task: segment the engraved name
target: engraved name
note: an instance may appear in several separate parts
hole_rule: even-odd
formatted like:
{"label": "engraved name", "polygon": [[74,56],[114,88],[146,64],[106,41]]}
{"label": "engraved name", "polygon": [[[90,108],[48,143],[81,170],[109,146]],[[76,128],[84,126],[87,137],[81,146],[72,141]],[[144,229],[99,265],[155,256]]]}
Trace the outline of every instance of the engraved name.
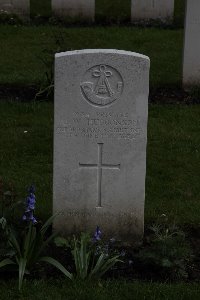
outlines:
{"label": "engraved name", "polygon": [[108,217],[135,217],[136,213],[130,212],[120,212],[116,214],[115,214],[108,212],[101,212],[95,211],[89,212],[91,211],[85,212],[75,210],[71,210],[64,213],[63,214],[63,215],[71,217],[88,217],[99,216],[107,218]]}
{"label": "engraved name", "polygon": [[126,139],[135,139],[139,136],[141,132],[140,128],[121,127],[107,128],[101,128],[103,129],[93,127],[91,128],[77,127],[67,126],[65,127],[58,127],[56,131],[59,134],[66,134],[68,138],[69,137],[74,137],[95,138],[95,139],[102,138],[107,138]]}
{"label": "engraved name", "polygon": [[139,121],[134,119],[130,118],[127,112],[117,113],[98,113],[91,115],[87,113],[83,112],[74,112],[71,120],[67,120],[61,121],[59,126],[55,129],[57,134],[65,134],[66,137],[72,137],[94,139],[102,138],[115,139],[121,139],[134,140],[142,135],[142,130]]}

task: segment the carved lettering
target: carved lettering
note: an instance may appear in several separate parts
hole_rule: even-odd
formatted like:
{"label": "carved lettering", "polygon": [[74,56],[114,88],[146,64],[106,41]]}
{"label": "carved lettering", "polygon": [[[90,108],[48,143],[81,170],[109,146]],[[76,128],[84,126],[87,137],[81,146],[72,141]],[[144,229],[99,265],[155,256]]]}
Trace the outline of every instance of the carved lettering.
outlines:
{"label": "carved lettering", "polygon": [[86,112],[74,112],[71,120],[65,120],[60,122],[60,126],[56,128],[56,133],[60,134],[64,134],[66,137],[70,137],[92,139],[104,138],[107,139],[117,139],[134,140],[140,137],[142,133],[141,127],[138,120],[132,119],[129,116],[128,112],[115,113],[111,112],[98,112],[93,116]]}

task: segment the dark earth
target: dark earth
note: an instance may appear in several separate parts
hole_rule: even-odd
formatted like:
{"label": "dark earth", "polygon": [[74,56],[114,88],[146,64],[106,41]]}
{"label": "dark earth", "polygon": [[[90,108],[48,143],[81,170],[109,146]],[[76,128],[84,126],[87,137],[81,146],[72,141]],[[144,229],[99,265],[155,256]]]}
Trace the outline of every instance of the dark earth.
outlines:
{"label": "dark earth", "polygon": [[[200,104],[200,89],[195,89],[186,91],[181,88],[157,88],[151,89],[150,87],[149,99],[149,103],[166,104]],[[7,100],[17,101],[22,102],[28,102],[34,100],[39,89],[36,85],[30,86],[20,86],[0,85],[0,99]],[[36,99],[41,101],[48,100],[52,100],[52,96],[47,98],[45,94],[41,95],[43,97]]]}

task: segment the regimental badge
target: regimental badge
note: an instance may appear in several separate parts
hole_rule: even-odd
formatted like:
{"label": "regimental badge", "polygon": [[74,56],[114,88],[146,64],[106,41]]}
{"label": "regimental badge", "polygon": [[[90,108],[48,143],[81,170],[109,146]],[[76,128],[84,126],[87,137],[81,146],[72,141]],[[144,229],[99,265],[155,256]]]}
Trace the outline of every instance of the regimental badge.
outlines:
{"label": "regimental badge", "polygon": [[101,106],[106,106],[112,103],[117,100],[121,96],[123,89],[123,81],[122,77],[118,71],[112,67],[107,65],[98,65],[91,68],[85,73],[83,82],[81,82],[81,89],[84,97],[89,103],[93,105],[103,107]]}

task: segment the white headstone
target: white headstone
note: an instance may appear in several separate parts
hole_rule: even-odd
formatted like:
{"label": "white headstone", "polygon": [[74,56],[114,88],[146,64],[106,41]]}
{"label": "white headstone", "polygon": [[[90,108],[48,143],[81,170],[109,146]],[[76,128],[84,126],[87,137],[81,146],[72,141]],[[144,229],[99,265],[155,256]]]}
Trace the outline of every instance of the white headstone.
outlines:
{"label": "white headstone", "polygon": [[73,18],[74,17],[80,18],[80,20],[83,19],[90,21],[94,21],[95,15],[95,0],[52,0],[52,11],[55,16],[62,18],[62,17],[66,17],[68,16]]}
{"label": "white headstone", "polygon": [[186,13],[185,30],[184,52],[183,69],[183,83],[185,86],[194,85],[199,85],[200,83],[200,0],[188,0],[187,3]]}
{"label": "white headstone", "polygon": [[62,211],[61,215],[56,218],[54,226],[65,234],[70,234],[83,231],[93,232],[98,224],[105,236],[118,238],[122,240],[133,241],[142,237],[143,233],[145,186],[146,156],[147,128],[149,76],[149,58],[136,53],[117,50],[81,50],[56,54],[55,64],[55,109],[54,132],[54,202],[53,207],[54,213]]}
{"label": "white headstone", "polygon": [[28,18],[30,15],[30,0],[0,0],[0,12],[6,12],[6,13],[18,15],[21,18]]}
{"label": "white headstone", "polygon": [[158,19],[164,21],[171,20],[173,19],[174,11],[174,0],[132,0],[131,11],[131,18],[133,22],[137,21],[154,19],[154,20]]}

